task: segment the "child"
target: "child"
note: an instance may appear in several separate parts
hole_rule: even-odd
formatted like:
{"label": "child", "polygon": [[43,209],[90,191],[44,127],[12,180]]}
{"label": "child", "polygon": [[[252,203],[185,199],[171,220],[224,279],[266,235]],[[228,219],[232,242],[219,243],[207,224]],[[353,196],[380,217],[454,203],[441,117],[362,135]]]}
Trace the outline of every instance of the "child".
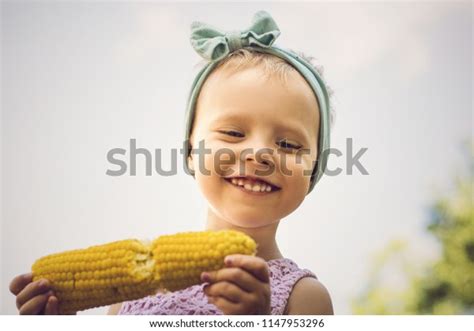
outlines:
{"label": "child", "polygon": [[[271,46],[280,33],[269,13],[261,11],[255,15],[251,29],[225,34],[202,23],[193,23],[191,41],[197,52],[210,62],[199,73],[192,86],[186,115],[187,169],[194,177],[209,204],[206,230],[235,229],[249,234],[258,244],[257,256],[233,255],[225,257],[226,268],[201,274],[202,283],[173,293],[161,292],[151,296],[110,306],[109,314],[308,314],[334,314],[328,291],[311,271],[299,268],[296,263],[281,254],[275,240],[276,231],[280,220],[295,210],[312,189],[323,173],[327,162],[327,154],[322,152],[329,148],[329,134],[330,114],[328,91],[320,75],[308,61],[292,52]],[[17,305],[21,314],[57,314],[57,299],[46,284],[32,283],[30,274],[19,276],[12,281],[10,289],[17,297]],[[197,155],[196,150],[202,142],[209,153]]]}

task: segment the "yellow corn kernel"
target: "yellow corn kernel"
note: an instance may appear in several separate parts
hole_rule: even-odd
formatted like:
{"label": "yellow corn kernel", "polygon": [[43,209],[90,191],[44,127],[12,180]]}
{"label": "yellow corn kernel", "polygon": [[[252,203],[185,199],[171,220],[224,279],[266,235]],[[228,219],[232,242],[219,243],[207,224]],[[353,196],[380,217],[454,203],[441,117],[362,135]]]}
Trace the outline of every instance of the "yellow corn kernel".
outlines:
{"label": "yellow corn kernel", "polygon": [[32,267],[34,281],[43,278],[48,279],[59,300],[59,312],[64,314],[125,301],[138,299],[153,294],[159,289],[174,291],[200,283],[200,274],[204,271],[218,270],[224,266],[224,257],[231,254],[256,255],[256,242],[244,233],[232,230],[217,231],[189,232],[160,236],[149,244],[135,239],[118,241],[83,249],[48,255],[37,260]]}
{"label": "yellow corn kernel", "polygon": [[160,287],[172,291],[178,290],[200,282],[200,276],[203,271],[216,270],[224,267],[224,257],[231,254],[238,254],[255,255],[256,251],[256,243],[248,236],[240,232],[228,231],[189,232],[162,236],[152,242],[152,254],[155,259],[155,273],[159,278]]}

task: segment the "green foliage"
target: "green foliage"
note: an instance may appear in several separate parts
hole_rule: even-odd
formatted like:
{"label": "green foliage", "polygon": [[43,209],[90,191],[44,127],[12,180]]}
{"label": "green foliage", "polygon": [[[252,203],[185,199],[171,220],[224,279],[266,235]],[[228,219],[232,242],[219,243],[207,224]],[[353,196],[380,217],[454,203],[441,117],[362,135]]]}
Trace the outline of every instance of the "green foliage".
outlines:
{"label": "green foliage", "polygon": [[[433,263],[426,262],[422,265],[410,260],[411,255],[408,251],[406,241],[395,241],[391,243],[378,255],[371,272],[367,288],[352,304],[353,313],[358,314],[474,314],[474,214],[473,195],[474,173],[474,144],[471,143],[468,160],[468,174],[463,176],[456,176],[454,194],[446,197],[441,197],[432,204],[431,211],[432,218],[427,228],[428,232],[436,238],[441,247],[441,255],[438,260]],[[403,288],[383,284],[382,277],[384,269],[397,262],[397,273],[407,281]]]}

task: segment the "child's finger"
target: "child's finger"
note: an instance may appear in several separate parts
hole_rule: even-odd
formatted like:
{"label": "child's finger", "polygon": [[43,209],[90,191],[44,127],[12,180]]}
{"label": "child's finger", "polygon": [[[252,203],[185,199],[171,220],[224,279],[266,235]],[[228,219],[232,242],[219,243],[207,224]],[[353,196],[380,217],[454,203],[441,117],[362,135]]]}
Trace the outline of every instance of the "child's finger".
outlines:
{"label": "child's finger", "polygon": [[257,290],[260,285],[258,280],[251,274],[246,271],[239,268],[224,268],[216,271],[201,273],[201,280],[205,282],[212,284],[219,282],[230,282],[237,285],[243,290],[250,293]]}
{"label": "child's finger", "polygon": [[16,276],[11,282],[9,286],[9,289],[12,294],[16,295],[25,288],[28,284],[32,282],[32,277],[33,279],[32,273],[27,273],[29,274],[24,274]]}
{"label": "child's finger", "polygon": [[229,301],[236,303],[243,301],[242,298],[245,292],[241,290],[238,286],[230,282],[223,281],[204,287],[204,293],[208,296],[214,297],[221,296],[225,298]]}
{"label": "child's finger", "polygon": [[56,296],[55,297],[54,295],[49,297],[47,303],[44,313],[46,315],[58,315],[59,313],[59,306],[58,304],[59,302]]}
{"label": "child's finger", "polygon": [[16,303],[18,310],[21,307],[28,301],[34,297],[44,293],[50,290],[49,284],[47,281],[41,280],[42,281],[37,281],[30,283],[17,295],[16,299]]}
{"label": "child's finger", "polygon": [[46,303],[48,296],[48,294],[43,294],[34,297],[23,305],[21,307],[19,311],[20,316],[21,315],[36,315],[40,313],[43,309]]}
{"label": "child's finger", "polygon": [[211,297],[213,298],[208,301],[213,304],[217,307],[225,314],[229,315],[241,314],[242,312],[240,311],[241,307],[241,305],[230,301],[223,297],[218,296],[216,297]]}
{"label": "child's finger", "polygon": [[252,274],[261,281],[267,283],[269,282],[269,275],[268,266],[265,260],[259,257],[246,255],[236,254],[226,256],[225,261],[225,265],[229,267],[239,267],[247,271]]}

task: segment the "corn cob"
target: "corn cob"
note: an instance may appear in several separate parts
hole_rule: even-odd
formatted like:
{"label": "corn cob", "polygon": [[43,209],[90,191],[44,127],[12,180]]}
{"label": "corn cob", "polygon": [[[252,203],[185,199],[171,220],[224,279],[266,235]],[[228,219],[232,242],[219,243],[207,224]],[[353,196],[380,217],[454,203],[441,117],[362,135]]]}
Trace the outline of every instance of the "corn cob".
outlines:
{"label": "corn cob", "polygon": [[149,243],[133,239],[118,241],[82,249],[53,254],[38,259],[32,266],[33,281],[43,278],[48,279],[59,301],[59,313],[67,314],[87,309],[140,298],[154,294],[158,290],[176,291],[200,283],[200,274],[204,271],[217,270],[224,267],[224,257],[231,254],[256,255],[256,242],[244,233],[232,230],[223,230],[219,231],[189,232],[161,236]]}

